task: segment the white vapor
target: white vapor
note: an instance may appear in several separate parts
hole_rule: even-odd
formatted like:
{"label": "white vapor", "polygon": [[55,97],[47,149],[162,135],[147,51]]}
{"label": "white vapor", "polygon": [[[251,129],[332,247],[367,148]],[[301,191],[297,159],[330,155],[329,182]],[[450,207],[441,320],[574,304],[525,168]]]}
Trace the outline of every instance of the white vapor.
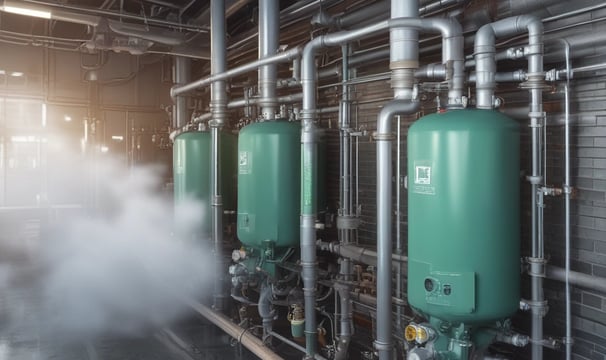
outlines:
{"label": "white vapor", "polygon": [[[102,215],[78,215],[50,234],[44,234],[37,249],[41,271],[36,276],[40,303],[34,307],[39,309],[37,320],[40,329],[72,338],[111,334],[138,334],[152,328],[167,326],[189,309],[179,300],[183,297],[201,298],[210,289],[213,259],[207,245],[200,239],[196,241],[178,237],[173,230],[173,202],[161,194],[158,169],[147,167],[126,172],[111,164],[104,164],[101,169],[99,181],[102,185],[101,200],[108,212]],[[204,218],[203,205],[192,202],[180,209],[179,234],[185,234],[195,229]]]}

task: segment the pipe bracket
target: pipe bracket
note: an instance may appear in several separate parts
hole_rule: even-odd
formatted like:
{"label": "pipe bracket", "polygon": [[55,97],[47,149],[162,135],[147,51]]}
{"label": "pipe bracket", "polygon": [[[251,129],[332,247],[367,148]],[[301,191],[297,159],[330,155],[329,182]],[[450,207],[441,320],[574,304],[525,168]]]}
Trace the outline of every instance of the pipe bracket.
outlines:
{"label": "pipe bracket", "polygon": [[530,112],[529,111],[528,116],[530,118],[530,122],[529,127],[543,127],[545,122],[546,116],[546,112]]}

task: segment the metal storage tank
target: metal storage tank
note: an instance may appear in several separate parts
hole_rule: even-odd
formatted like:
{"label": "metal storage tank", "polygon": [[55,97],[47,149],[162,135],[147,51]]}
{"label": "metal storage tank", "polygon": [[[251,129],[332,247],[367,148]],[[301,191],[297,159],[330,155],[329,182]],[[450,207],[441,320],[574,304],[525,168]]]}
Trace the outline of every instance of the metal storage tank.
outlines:
{"label": "metal storage tank", "polygon": [[512,315],[519,306],[520,257],[519,192],[520,175],[519,156],[519,127],[517,123],[498,112],[487,110],[455,110],[423,117],[412,125],[408,134],[408,184],[409,228],[408,299],[411,306],[425,316],[454,323],[474,324],[491,322]]}
{"label": "metal storage tank", "polygon": [[238,237],[244,245],[259,249],[268,247],[281,248],[297,247],[299,243],[300,191],[300,152],[301,148],[300,137],[301,130],[300,123],[280,120],[249,124],[240,131],[238,149],[238,204],[237,231]]}
{"label": "metal storage tank", "polygon": [[[211,216],[210,191],[211,134],[207,131],[198,131],[194,132],[185,132],[180,134],[175,138],[173,148],[174,203],[176,208],[186,200],[194,200],[202,202],[204,207],[204,219],[200,223],[200,230],[202,235],[210,238]],[[222,176],[221,180],[223,203],[224,210],[236,210],[236,157],[237,137],[231,133],[221,132],[221,166]]]}

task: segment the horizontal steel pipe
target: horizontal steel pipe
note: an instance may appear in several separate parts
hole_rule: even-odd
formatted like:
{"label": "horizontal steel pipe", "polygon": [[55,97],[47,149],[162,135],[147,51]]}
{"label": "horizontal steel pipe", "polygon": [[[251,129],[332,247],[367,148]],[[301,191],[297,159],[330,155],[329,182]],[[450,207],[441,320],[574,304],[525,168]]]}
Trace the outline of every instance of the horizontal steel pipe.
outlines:
{"label": "horizontal steel pipe", "polygon": [[180,86],[176,86],[171,89],[171,96],[174,97],[202,87],[207,86],[217,81],[226,80],[245,73],[256,70],[260,67],[266,65],[288,62],[293,60],[301,55],[302,51],[302,47],[296,47],[281,53],[254,61],[218,74],[213,75],[200,79],[188,84]]}
{"label": "horizontal steel pipe", "polygon": [[254,354],[260,358],[266,360],[282,360],[284,359],[275,353],[263,343],[261,339],[257,338],[245,329],[232,322],[227,316],[216,312],[204,305],[190,299],[184,299],[187,304],[199,314],[210,321],[225,332],[227,334],[240,342],[244,346]]}

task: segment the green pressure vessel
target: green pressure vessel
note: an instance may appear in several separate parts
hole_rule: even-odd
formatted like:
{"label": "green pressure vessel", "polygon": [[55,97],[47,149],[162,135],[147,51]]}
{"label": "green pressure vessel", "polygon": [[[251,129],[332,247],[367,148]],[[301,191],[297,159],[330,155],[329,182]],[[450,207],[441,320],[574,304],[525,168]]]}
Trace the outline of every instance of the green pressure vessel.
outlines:
{"label": "green pressure vessel", "polygon": [[300,138],[301,130],[300,123],[279,120],[254,123],[246,126],[240,131],[238,145],[238,199],[237,236],[244,245],[260,249],[266,248],[269,241],[275,249],[299,246],[300,188]]}
{"label": "green pressure vessel", "polygon": [[[179,134],[174,140],[173,151],[174,204],[176,208],[185,201],[190,200],[202,202],[203,207],[203,218],[200,224],[200,230],[202,235],[210,237],[211,213],[210,193],[211,135],[207,130],[200,132],[187,132]],[[236,155],[237,143],[237,136],[226,132],[221,132],[221,187],[224,210],[236,210],[236,183],[237,177],[236,173],[237,161]]]}
{"label": "green pressure vessel", "polygon": [[411,126],[408,133],[408,188],[409,226],[408,301],[413,308],[427,316],[455,323],[475,324],[488,323],[512,315],[519,306],[520,253],[519,196],[519,127],[517,123],[498,112],[487,110],[454,110],[422,117]]}

